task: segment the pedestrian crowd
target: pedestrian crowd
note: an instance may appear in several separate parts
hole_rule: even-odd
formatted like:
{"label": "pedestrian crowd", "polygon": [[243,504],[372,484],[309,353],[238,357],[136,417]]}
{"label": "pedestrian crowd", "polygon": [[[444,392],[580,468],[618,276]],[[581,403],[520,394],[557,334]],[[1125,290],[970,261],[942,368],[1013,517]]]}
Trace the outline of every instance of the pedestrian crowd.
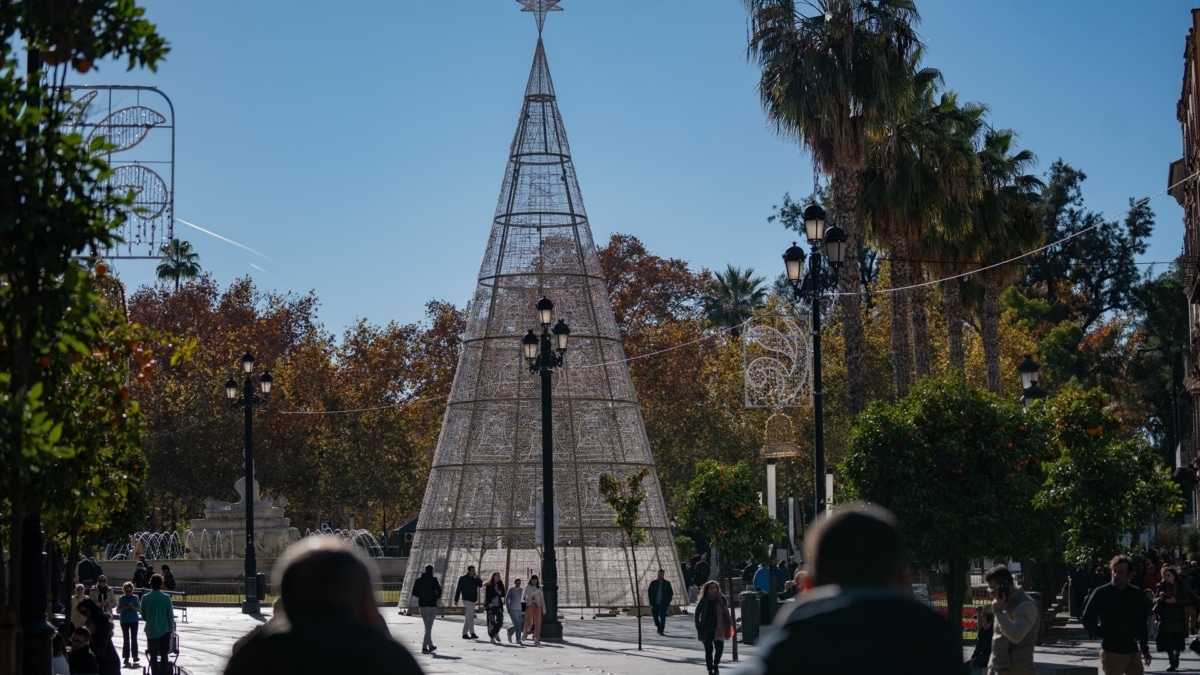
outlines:
{"label": "pedestrian crowd", "polygon": [[[780,602],[780,610],[754,653],[737,672],[742,675],[781,675],[788,672],[964,674],[972,664],[990,675],[1033,675],[1037,640],[1042,628],[1042,610],[1005,565],[994,566],[983,575],[992,603],[979,615],[979,641],[974,658],[963,664],[961,639],[944,617],[914,597],[895,516],[876,505],[848,503],[812,526],[805,541],[803,566],[794,558],[738,567],[747,587]],[[331,538],[313,537],[292,545],[275,569],[278,594],[272,619],[237,641],[226,674],[273,672],[293,675],[340,670],[421,673],[420,664],[391,635],[375,601],[375,566],[357,550]],[[1161,548],[1136,557],[1117,555],[1101,568],[1082,564],[1069,575],[1070,607],[1091,635],[1100,640],[1099,663],[1104,675],[1142,675],[1152,662],[1152,647],[1166,656],[1168,672],[1177,671],[1189,638],[1196,635],[1200,588],[1200,564]],[[138,634],[143,633],[152,673],[171,673],[168,655],[175,636],[173,605],[164,590],[175,581],[166,565],[161,573],[139,560],[137,578],[112,588],[98,563],[85,557],[63,629],[54,642],[55,674],[117,675],[121,664],[138,665]],[[463,606],[462,639],[476,641],[476,610],[483,610],[488,642],[521,645],[540,645],[546,599],[537,574],[507,584],[498,570],[482,575],[471,565],[455,582],[451,603]],[[684,595],[678,598],[665,570],[659,569],[643,591],[658,635],[666,635],[670,609],[686,601],[708,675],[720,675],[726,641],[739,638],[732,604],[714,577],[733,572],[726,564],[716,575],[706,554],[683,563]],[[448,604],[433,565],[426,565],[410,590],[424,624],[422,654],[434,655],[433,628],[439,607]],[[121,626],[123,648],[119,655],[114,644],[117,624]],[[1192,638],[1192,648],[1200,652],[1200,638]]]}
{"label": "pedestrian crowd", "polygon": [[[175,587],[175,580],[168,565],[162,565],[162,573],[155,573],[143,557],[139,559],[132,580],[123,582],[118,588],[111,586],[100,562],[85,554],[76,567],[74,592],[63,609],[64,615],[53,641],[53,671],[55,675],[118,675],[122,667],[140,667],[141,661],[138,644],[139,631],[143,634],[151,675],[172,673],[169,656],[175,649],[174,604],[164,591]],[[118,654],[115,644],[118,625],[123,647]]]}

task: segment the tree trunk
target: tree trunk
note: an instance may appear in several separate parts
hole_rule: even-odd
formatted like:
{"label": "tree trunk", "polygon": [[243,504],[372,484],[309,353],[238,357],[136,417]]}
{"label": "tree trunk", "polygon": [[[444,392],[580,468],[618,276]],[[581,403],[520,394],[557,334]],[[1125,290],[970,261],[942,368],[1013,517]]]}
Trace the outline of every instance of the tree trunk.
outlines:
{"label": "tree trunk", "polygon": [[963,311],[961,291],[961,283],[959,279],[951,279],[942,283],[948,334],[948,358],[950,369],[961,372],[965,371],[965,354],[963,342]]}
{"label": "tree trunk", "polygon": [[[894,392],[894,401],[898,401],[907,396],[912,383],[912,353],[909,290],[893,290],[889,295],[891,344]],[[899,237],[893,236],[889,238],[890,264],[890,288],[901,289],[908,285],[909,276],[906,247]]]}
{"label": "tree trunk", "polygon": [[643,647],[642,626],[642,617],[640,600],[641,594],[639,588],[637,573],[636,548],[633,544],[631,536],[630,538],[630,549],[633,566],[633,586],[637,616],[638,634],[638,650],[642,651]]}
{"label": "tree trunk", "polygon": [[[932,371],[932,349],[929,331],[927,308],[929,297],[928,288],[921,287],[909,290],[909,302],[911,309],[911,316],[913,347],[914,382],[918,382],[923,378],[929,376]],[[922,277],[919,268],[913,267],[909,270],[908,280],[910,284],[922,281]]]}
{"label": "tree trunk", "polygon": [[947,608],[947,619],[958,635],[962,635],[962,613],[964,597],[969,590],[968,575],[968,561],[962,557],[951,557],[947,562],[946,594]]}
{"label": "tree trunk", "polygon": [[861,242],[861,233],[859,225],[859,206],[861,191],[858,186],[857,173],[851,169],[839,168],[834,173],[831,180],[831,189],[839,222],[847,237],[847,259],[839,273],[839,304],[842,314],[850,414],[853,418],[866,408],[866,396],[864,368],[864,336],[861,315],[861,274],[859,266],[859,249]]}
{"label": "tree trunk", "polygon": [[999,317],[999,292],[997,280],[991,278],[984,278],[984,303],[982,321],[983,343],[986,366],[986,377],[988,390],[996,394],[1000,394],[999,337],[998,331]]}
{"label": "tree trunk", "polygon": [[70,606],[70,599],[74,594],[75,576],[79,560],[78,528],[74,528],[70,536],[63,578],[59,585],[58,594],[61,601],[68,610]]}

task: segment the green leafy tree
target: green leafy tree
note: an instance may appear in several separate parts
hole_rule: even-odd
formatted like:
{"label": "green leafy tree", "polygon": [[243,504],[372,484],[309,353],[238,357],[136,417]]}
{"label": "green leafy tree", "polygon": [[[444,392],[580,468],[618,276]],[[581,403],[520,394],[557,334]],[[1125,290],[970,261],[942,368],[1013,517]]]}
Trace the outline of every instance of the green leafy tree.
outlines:
{"label": "green leafy tree", "polygon": [[909,395],[896,404],[876,403],[857,419],[850,453],[841,467],[849,496],[880,504],[898,514],[908,560],[913,566],[932,566],[944,561],[948,570],[947,595],[949,621],[960,628],[962,603],[968,587],[968,560],[983,556],[1020,559],[1038,555],[1044,547],[1044,517],[1032,504],[1044,480],[1043,461],[1050,460],[1042,416],[1026,414],[1019,405],[1003,401],[988,392],[967,386],[960,375],[953,374],[940,378],[930,378],[915,386]]}
{"label": "green leafy tree", "polygon": [[614,476],[604,473],[599,477],[599,490],[607,506],[615,512],[614,521],[626,536],[631,556],[632,566],[631,582],[636,608],[638,627],[638,649],[642,651],[642,622],[641,593],[637,583],[639,578],[636,557],[636,547],[645,542],[646,536],[644,529],[639,526],[641,506],[649,496],[642,486],[642,481],[650,472],[644,468],[626,478],[624,485]]}
{"label": "green leafy tree", "polygon": [[157,278],[163,280],[172,280],[174,284],[174,290],[178,292],[181,279],[195,279],[202,270],[199,260],[199,255],[193,251],[190,243],[173,238],[169,245],[163,245],[163,252],[166,257],[156,268]]}
{"label": "green leafy tree", "polygon": [[[787,532],[783,523],[770,517],[767,508],[760,503],[758,495],[758,483],[748,464],[743,461],[730,465],[723,465],[711,460],[703,460],[697,466],[695,476],[688,489],[681,513],[681,523],[685,529],[704,533],[726,559],[726,592],[732,594],[731,570],[728,563],[748,558],[762,560],[768,553],[769,547],[783,538]],[[737,658],[736,639],[733,648],[733,659]]]}
{"label": "green leafy tree", "polygon": [[1186,357],[1189,345],[1187,313],[1179,311],[1178,299],[1183,296],[1183,260],[1178,258],[1167,271],[1144,282],[1139,288],[1136,295],[1133,342],[1135,346],[1133,356],[1129,361],[1129,375],[1126,379],[1132,390],[1121,403],[1122,416],[1128,419],[1141,412],[1142,424],[1157,448],[1159,456],[1168,462],[1173,461],[1175,449],[1188,432],[1193,413],[1193,400],[1185,389]]}
{"label": "green leafy tree", "polygon": [[1181,508],[1180,490],[1142,436],[1130,433],[1113,409],[1109,396],[1099,389],[1083,390],[1075,386],[1067,386],[1046,402],[1046,417],[1051,421],[1051,442],[1058,456],[1050,465],[1045,487],[1038,498],[1040,504],[1059,509],[1065,530],[1063,558],[1071,563],[1083,557],[1093,562],[1105,559],[1113,553],[1121,534],[1132,529],[1140,529],[1157,512],[1178,513]]}
{"label": "green leafy tree", "polygon": [[[3,543],[9,558],[7,588],[0,590],[0,653],[16,654],[18,617],[23,589],[22,561],[26,556],[24,534],[26,526],[39,528],[41,503],[30,487],[39,474],[72,454],[58,445],[63,433],[58,410],[45,404],[59,383],[50,379],[42,360],[52,354],[89,353],[91,346],[73,338],[73,327],[64,320],[85,286],[85,270],[75,258],[115,244],[113,229],[121,210],[132,203],[130,196],[105,189],[111,172],[104,159],[105,140],[99,137],[89,144],[69,126],[70,91],[64,87],[69,71],[88,72],[99,60],[125,58],[130,69],[141,65],[153,69],[167,52],[166,43],[144,17],[144,10],[129,0],[97,0],[64,8],[61,4],[18,0],[0,4],[0,168],[0,240],[4,244],[0,253],[0,365],[0,463],[8,521]],[[27,68],[18,67],[23,56]]]}

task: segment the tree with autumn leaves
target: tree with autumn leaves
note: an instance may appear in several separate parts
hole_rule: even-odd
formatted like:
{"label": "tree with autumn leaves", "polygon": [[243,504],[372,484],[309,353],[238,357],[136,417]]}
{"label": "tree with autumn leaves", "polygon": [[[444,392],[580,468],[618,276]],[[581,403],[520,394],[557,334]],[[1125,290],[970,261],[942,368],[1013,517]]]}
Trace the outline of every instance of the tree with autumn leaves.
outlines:
{"label": "tree with autumn leaves", "polygon": [[423,497],[426,478],[458,356],[464,313],[445,302],[429,302],[424,323],[378,325],[361,320],[336,339],[319,324],[316,296],[261,291],[248,279],[238,280],[222,291],[210,276],[204,275],[176,291],[162,287],[142,287],[129,300],[131,318],[149,325],[178,331],[198,343],[190,362],[160,370],[133,388],[149,420],[143,440],[150,463],[150,502],[159,518],[145,526],[157,530],[184,529],[188,518],[199,516],[205,497],[232,498],[233,484],[242,472],[240,417],[232,415],[220,384],[233,373],[240,354],[250,349],[272,374],[276,385],[266,407],[254,416],[257,474],[264,494],[287,496],[289,514],[302,530],[325,520],[386,533],[415,516]]}

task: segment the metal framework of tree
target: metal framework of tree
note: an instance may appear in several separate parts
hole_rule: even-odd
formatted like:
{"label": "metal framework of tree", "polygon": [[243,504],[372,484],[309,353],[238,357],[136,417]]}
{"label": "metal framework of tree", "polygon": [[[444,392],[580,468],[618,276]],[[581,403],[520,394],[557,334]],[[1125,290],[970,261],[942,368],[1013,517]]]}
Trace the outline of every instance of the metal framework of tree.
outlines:
{"label": "metal framework of tree", "polygon": [[[419,517],[406,578],[414,579],[425,564],[432,564],[444,584],[474,564],[485,575],[498,570],[506,580],[541,572],[541,546],[535,538],[535,517],[542,495],[540,384],[521,357],[521,338],[536,322],[535,302],[543,295],[554,301],[557,314],[571,325],[571,347],[553,377],[553,420],[557,527],[556,531],[560,607],[614,607],[631,605],[630,552],[624,535],[598,491],[600,474],[626,475],[644,468],[649,471],[644,486],[648,494],[639,521],[648,536],[636,552],[640,570],[632,588],[645,588],[659,567],[665,569],[675,588],[683,587],[666,508],[579,187],[540,34],[545,12],[557,10],[556,0],[520,0],[538,18],[539,36],[522,108],[469,315],[460,358]],[[400,606],[410,605],[407,587]]]}

